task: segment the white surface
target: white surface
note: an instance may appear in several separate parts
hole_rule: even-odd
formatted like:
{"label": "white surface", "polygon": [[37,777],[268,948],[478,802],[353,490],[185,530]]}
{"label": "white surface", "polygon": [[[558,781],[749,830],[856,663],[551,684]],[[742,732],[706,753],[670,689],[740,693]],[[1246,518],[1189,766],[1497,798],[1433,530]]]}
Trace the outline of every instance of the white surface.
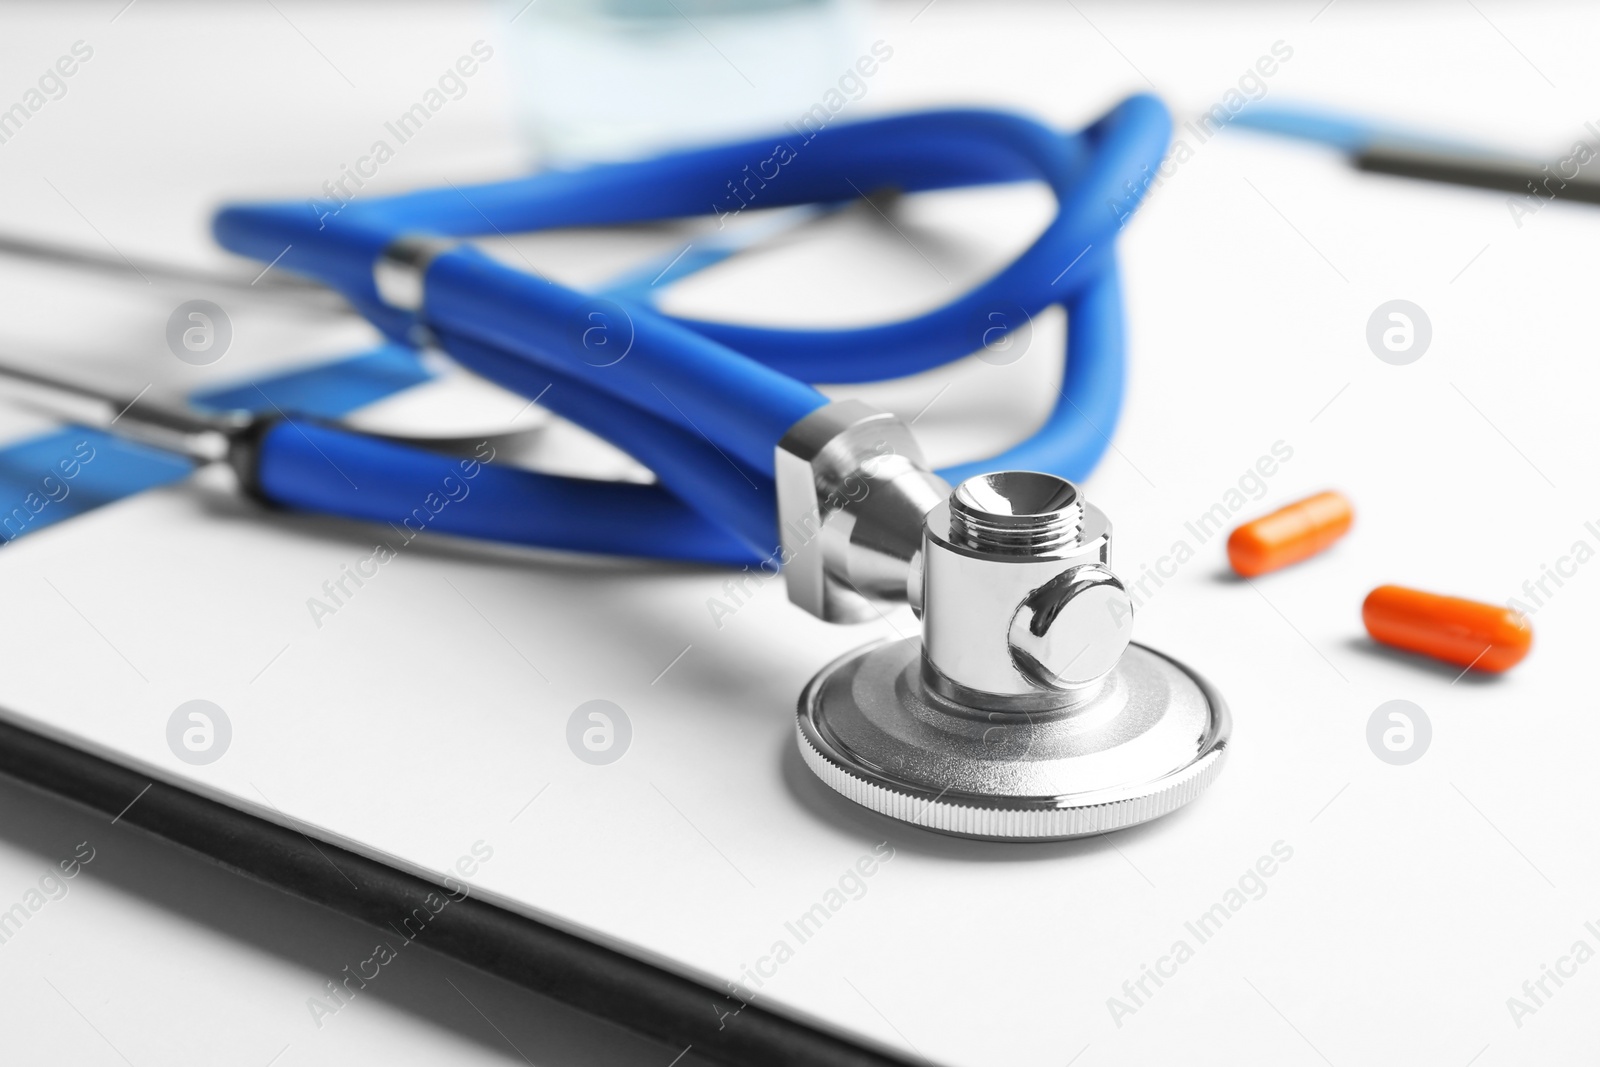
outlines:
{"label": "white surface", "polygon": [[[726,579],[718,572],[413,544],[318,629],[305,606],[323,582],[371,551],[372,532],[353,524],[262,515],[196,484],[149,494],[23,540],[0,555],[0,639],[10,654],[0,705],[253,809],[306,822],[420,870],[442,871],[480,837],[496,850],[474,881],[486,895],[714,982],[735,977],[881,840],[896,854],[762,989],[761,1002],[942,1063],[1565,1062],[1590,1045],[1600,969],[1586,965],[1518,1028],[1505,1005],[1599,920],[1600,863],[1589,843],[1597,727],[1589,672],[1600,580],[1583,567],[1535,617],[1535,653],[1509,677],[1487,682],[1378,652],[1361,639],[1359,600],[1385,580],[1502,601],[1589,534],[1597,464],[1590,439],[1593,246],[1600,214],[1558,205],[1514,227],[1501,196],[1355,175],[1322,151],[1229,134],[1208,142],[1160,188],[1123,239],[1133,351],[1129,404],[1112,453],[1087,486],[1117,524],[1119,569],[1136,576],[1281,439],[1295,453],[1240,516],[1331,486],[1356,500],[1357,529],[1325,558],[1247,586],[1225,579],[1220,544],[1211,540],[1139,612],[1140,638],[1203,671],[1231,701],[1237,725],[1232,762],[1207,797],[1166,821],[1109,838],[1042,848],[945,841],[857,812],[808,779],[791,752],[791,702],[814,669],[854,643],[914,626],[907,613],[858,630],[831,629],[791,610],[772,583],[717,629],[705,605]],[[425,7],[385,20],[279,5],[359,87],[352,90],[271,7],[212,12],[140,4],[107,26],[113,8],[8,16],[7,69],[41,69],[74,39],[96,33],[96,61],[0,155],[5,225],[95,243],[46,177],[125,252],[204,257],[202,201],[318,183],[483,30]],[[1020,104],[1061,122],[1079,122],[1148,75],[1178,108],[1205,108],[1279,38],[1295,47],[1267,98],[1320,100],[1554,154],[1594,118],[1593,17],[1576,9],[1416,8],[1398,16],[1351,4],[1201,9],[957,5],[886,7],[876,33],[896,47],[862,110],[954,101]],[[72,916],[80,896],[50,905],[32,955],[0,950],[0,975],[30,1044],[110,1057],[39,979],[76,976],[80,1008],[132,1062],[214,1062],[180,1017],[149,1010],[150,968],[131,953],[149,923],[185,925],[130,900],[127,933]],[[11,271],[2,336],[54,355],[93,346],[78,366],[188,389],[282,354],[338,349],[323,325],[240,306],[237,357],[198,371],[165,355],[159,329],[181,294],[104,287],[67,293],[60,275]],[[821,301],[937,301],[946,290],[918,251],[959,282],[976,219],[1026,226],[1025,203],[977,198],[931,210],[927,225],[870,238],[885,265],[854,281],[846,257],[796,246],[783,253]],[[1048,403],[1056,323],[1014,367],[963,366],[902,385],[892,399],[913,413],[955,380],[918,424],[944,450],[1014,435]],[[484,79],[381,177],[386,186],[509,171],[516,159],[496,81]],[[245,998],[208,1000],[240,1060],[343,1061],[302,1015],[300,975],[281,1018]],[[234,747],[215,765],[192,769],[170,756],[162,732],[173,707],[195,697],[221,704],[235,723]],[[1379,363],[1362,337],[1371,310],[1396,296],[1422,304],[1434,323],[1433,349],[1409,368]],[[1367,716],[1394,697],[1417,701],[1433,719],[1433,749],[1408,768],[1383,765],[1365,747]],[[567,715],[593,697],[616,701],[634,723],[633,748],[612,766],[585,766],[564,745]],[[1293,857],[1203,946],[1184,930],[1280,840]],[[1114,1021],[1106,1002],[1183,937],[1196,952],[1134,1015]],[[57,840],[10,833],[0,903],[18,898]],[[708,308],[738,292],[707,276],[680,298]],[[305,964],[246,949],[253,982]],[[176,946],[203,969],[221,950],[199,935]],[[444,1042],[425,1015],[396,1023]],[[90,956],[91,929],[119,950]]]}

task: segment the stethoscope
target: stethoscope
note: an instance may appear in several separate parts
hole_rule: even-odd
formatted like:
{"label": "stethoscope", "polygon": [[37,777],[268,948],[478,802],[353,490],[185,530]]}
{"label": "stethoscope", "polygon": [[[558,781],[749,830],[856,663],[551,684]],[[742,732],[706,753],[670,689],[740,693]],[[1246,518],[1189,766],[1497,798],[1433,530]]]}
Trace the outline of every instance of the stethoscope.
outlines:
{"label": "stethoscope", "polygon": [[[391,339],[435,346],[464,366],[607,439],[655,471],[652,513],[682,512],[672,531],[622,523],[612,487],[578,479],[556,480],[526,501],[527,509],[560,508],[560,528],[540,532],[551,547],[754,565],[772,556],[780,540],[774,500],[775,446],[790,428],[828,402],[809,382],[855,383],[910,374],[966,356],[1053,303],[1068,307],[1071,357],[1059,405],[1033,439],[1001,455],[942,472],[952,482],[988,469],[1024,467],[1082,478],[1105,450],[1122,398],[1122,338],[1113,246],[1119,223],[1109,205],[1138,203],[1127,183],[1160,158],[1170,130],[1166,112],[1153,97],[1126,100],[1087,130],[1065,136],[1025,117],[993,112],[937,112],[827,127],[806,139],[792,135],[474,187],[454,187],[349,203],[335,214],[307,201],[228,207],[214,221],[222,246],[332,286]],[[1012,265],[956,301],[913,319],[861,329],[792,330],[682,319],[633,302],[597,298],[494,260],[463,241],[465,237],[720,214],[739,209],[855,200],[887,187],[907,192],[1029,179],[1048,183],[1060,203],[1056,219]],[[355,504],[338,476],[278,486],[268,471],[262,485],[293,494],[292,505],[348,513]]]}
{"label": "stethoscope", "polygon": [[[1122,404],[1124,357],[1115,238],[1163,162],[1171,121],[1153,96],[1127,98],[1085,129],[1066,135],[1014,113],[966,110],[901,115],[621,163],[385,198],[235,205],[217,214],[213,232],[224,247],[334,290],[392,340],[431,350],[606,439],[653,470],[654,484],[584,479],[483,462],[285,412],[210,415],[120,399],[33,372],[0,369],[56,413],[235,470],[244,489],[275,506],[398,524],[470,464],[475,504],[438,512],[431,531],[550,548],[781,570],[794,603],[830,622],[875,619],[887,603],[907,602],[924,622],[921,636],[867,646],[827,666],[801,694],[795,733],[803,760],[833,790],[884,815],[952,834],[1011,840],[1056,839],[1103,832],[1150,820],[1195,799],[1219,774],[1229,742],[1230,714],[1216,691],[1182,663],[1131,642],[1132,601],[1111,567],[1111,524],[1077,487],[1108,446]],[[1055,219],[1009,266],[949,304],[906,320],[853,329],[782,329],[671,316],[641,298],[594,296],[491,259],[466,238],[851,202],[888,190],[904,193],[1027,180],[1048,184],[1058,203]],[[1066,364],[1058,402],[1037,434],[1002,454],[933,472],[904,421],[857,401],[831,402],[809,382],[857,383],[912,374],[981,351],[1057,303],[1068,313]]]}

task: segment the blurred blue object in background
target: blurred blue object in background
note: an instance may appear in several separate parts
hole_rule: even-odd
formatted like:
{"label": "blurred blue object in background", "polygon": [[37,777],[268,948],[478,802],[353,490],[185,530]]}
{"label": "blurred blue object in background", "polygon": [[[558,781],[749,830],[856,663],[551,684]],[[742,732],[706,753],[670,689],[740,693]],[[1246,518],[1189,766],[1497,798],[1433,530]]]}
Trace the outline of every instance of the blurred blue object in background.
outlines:
{"label": "blurred blue object in background", "polygon": [[857,65],[878,66],[863,35],[868,20],[862,0],[504,0],[512,18],[511,53],[517,69],[513,75],[524,125],[539,163],[557,166],[643,157],[669,148],[716,142],[794,124],[832,92],[848,100],[866,96],[871,81]]}

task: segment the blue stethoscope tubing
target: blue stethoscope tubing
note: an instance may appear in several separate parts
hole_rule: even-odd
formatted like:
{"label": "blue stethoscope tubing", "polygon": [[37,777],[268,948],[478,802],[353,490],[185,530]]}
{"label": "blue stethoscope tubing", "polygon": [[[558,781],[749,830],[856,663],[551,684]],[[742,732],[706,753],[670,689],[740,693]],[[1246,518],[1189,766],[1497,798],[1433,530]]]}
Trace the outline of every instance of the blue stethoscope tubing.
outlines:
{"label": "blue stethoscope tubing", "polygon": [[[1060,400],[1034,437],[996,456],[940,471],[951,482],[987,470],[1019,467],[1084,478],[1107,448],[1124,396],[1124,337],[1114,240],[1167,149],[1171,127],[1166,108],[1153,96],[1136,94],[1081,131],[1063,134],[1020,114],[974,110],[931,111],[826,127],[810,136],[760,139],[629,162],[348,203],[334,216],[301,202],[229,205],[214,218],[214,235],[226,248],[330,284],[389,337],[408,341],[419,326],[458,363],[607,439],[652,469],[655,485],[616,483],[486,465],[477,475],[478,506],[441,509],[431,530],[555,548],[742,565],[773,559],[779,542],[773,482],[774,448],[787,429],[829,400],[808,383],[856,383],[913,374],[979,351],[993,328],[1060,303],[1067,311],[1067,356]],[[735,182],[758,208],[848,201],[885,188],[911,192],[1030,180],[1048,184],[1058,202],[1055,217],[1029,248],[1000,272],[948,304],[916,317],[862,328],[807,330],[699,320],[666,314],[642,302],[604,300],[500,263],[465,243],[432,258],[420,311],[391,308],[376,292],[372,265],[401,234],[454,238],[709,215],[730,210]],[[262,442],[257,476],[262,493],[286,506],[391,522],[408,513],[458,461],[297,421],[270,429]]]}

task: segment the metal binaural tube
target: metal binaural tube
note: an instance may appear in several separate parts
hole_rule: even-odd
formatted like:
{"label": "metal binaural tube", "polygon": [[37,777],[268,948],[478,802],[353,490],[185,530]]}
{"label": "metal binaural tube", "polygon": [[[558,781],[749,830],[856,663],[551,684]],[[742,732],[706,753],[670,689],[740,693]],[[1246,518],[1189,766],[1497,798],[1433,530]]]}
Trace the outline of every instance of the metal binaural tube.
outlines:
{"label": "metal binaural tube", "polygon": [[234,442],[257,420],[242,414],[209,415],[197,413],[143,399],[143,392],[133,397],[116,395],[88,386],[10,364],[0,362],[0,397],[21,406],[63,421],[115,432],[134,440],[185,456],[201,464],[227,459]]}

